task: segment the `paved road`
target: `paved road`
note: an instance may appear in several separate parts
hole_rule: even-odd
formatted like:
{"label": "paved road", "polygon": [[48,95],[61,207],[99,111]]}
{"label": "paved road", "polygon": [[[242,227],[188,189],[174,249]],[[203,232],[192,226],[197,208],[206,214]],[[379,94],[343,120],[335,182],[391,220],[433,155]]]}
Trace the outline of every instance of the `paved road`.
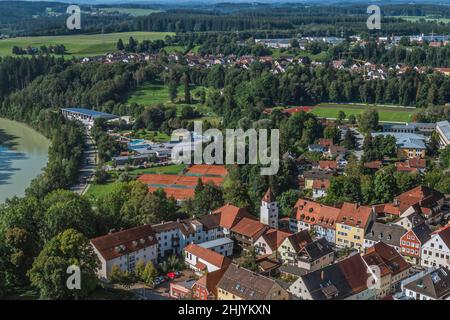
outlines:
{"label": "paved road", "polygon": [[356,139],[356,143],[357,145],[355,150],[354,153],[358,160],[360,160],[364,152],[363,151],[364,137],[360,132],[355,129],[349,129],[352,130],[354,135]]}
{"label": "paved road", "polygon": [[97,163],[97,149],[93,141],[88,132],[85,132],[85,149],[83,153],[83,157],[82,164],[81,168],[79,170],[78,183],[70,189],[80,195],[84,194],[87,190],[95,172]]}

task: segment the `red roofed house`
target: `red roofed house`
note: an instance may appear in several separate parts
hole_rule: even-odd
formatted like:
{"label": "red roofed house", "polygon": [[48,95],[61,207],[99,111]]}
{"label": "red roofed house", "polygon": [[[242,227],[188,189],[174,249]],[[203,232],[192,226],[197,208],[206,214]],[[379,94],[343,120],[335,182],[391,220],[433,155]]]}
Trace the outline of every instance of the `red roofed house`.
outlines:
{"label": "red roofed house", "polygon": [[399,207],[391,203],[385,203],[387,204],[382,204],[374,205],[373,207],[378,218],[379,217],[386,217],[391,218],[400,217],[401,213]]}
{"label": "red roofed house", "polygon": [[158,243],[154,231],[150,225],[145,225],[109,234],[89,240],[100,261],[101,266],[97,273],[101,279],[106,280],[109,278],[113,266],[116,265],[123,271],[133,271],[138,262],[142,262],[145,264],[149,261],[156,264],[158,255]]}
{"label": "red roofed house", "polygon": [[410,266],[400,254],[393,248],[383,242],[379,242],[366,250],[366,253],[362,256],[368,266],[377,266],[380,272],[379,288],[377,290],[376,300],[384,297],[399,290],[400,282],[410,276]]}
{"label": "red roofed house", "polygon": [[313,230],[318,237],[325,237],[328,242],[335,243],[335,224],[339,215],[340,209],[335,207],[327,206],[321,204],[310,200],[303,199],[299,199],[295,205],[293,215],[290,220],[290,231],[296,233],[305,230]]}
{"label": "red roofed house", "polygon": [[207,273],[197,280],[194,285],[192,289],[193,293],[193,298],[199,300],[213,300],[217,299],[217,284],[221,279],[227,268],[223,268],[221,269]]}
{"label": "red roofed house", "polygon": [[448,270],[450,267],[450,224],[447,225],[432,233],[431,238],[426,242],[422,245],[421,265],[425,267],[446,267]]}
{"label": "red roofed house", "polygon": [[241,248],[246,249],[254,245],[257,239],[269,229],[268,226],[256,220],[248,218],[242,218],[231,230],[231,236],[237,243]]}
{"label": "red roofed house", "polygon": [[212,250],[204,248],[198,245],[194,244],[187,245],[184,250],[185,263],[198,274],[202,274],[205,272],[210,272],[218,270],[228,266],[231,262],[230,259]]}
{"label": "red roofed house", "polygon": [[319,161],[318,168],[322,170],[337,170],[338,168],[338,163],[335,161],[328,160],[324,161]]}
{"label": "red roofed house", "polygon": [[421,158],[410,158],[412,159],[408,159],[403,162],[397,162],[395,163],[397,171],[400,172],[416,172],[416,173],[420,172],[424,172],[426,168],[426,160]]}
{"label": "red roofed house", "polygon": [[408,261],[418,264],[420,263],[421,254],[422,250],[422,246],[431,238],[431,231],[425,222],[414,227],[403,235],[400,239],[401,254],[406,257]]}
{"label": "red roofed house", "polygon": [[245,218],[256,220],[256,218],[252,215],[244,208],[240,208],[230,204],[227,204],[222,207],[214,211],[211,215],[217,215],[220,217],[219,222],[219,226],[224,235],[229,235],[231,228],[235,226],[239,221]]}
{"label": "red roofed house", "polygon": [[370,161],[372,162],[368,162],[364,163],[364,167],[368,169],[377,170],[381,168],[382,164],[382,162],[380,161]]}
{"label": "red roofed house", "polygon": [[319,145],[323,147],[328,149],[335,144],[333,144],[333,139],[321,138],[320,138],[318,142]]}
{"label": "red roofed house", "polygon": [[256,240],[254,244],[255,248],[257,254],[262,255],[268,255],[277,254],[278,249],[285,239],[291,235],[291,233],[282,231],[277,229],[271,228],[264,233]]}
{"label": "red roofed house", "polygon": [[330,180],[326,179],[314,179],[312,187],[313,193],[313,199],[321,198],[322,197],[326,196],[327,192],[328,187],[329,189],[330,184]]}
{"label": "red roofed house", "polygon": [[354,248],[361,252],[364,248],[364,237],[372,221],[375,221],[376,217],[374,210],[370,207],[362,206],[352,203],[344,203],[341,208],[336,223],[336,245],[342,247]]}
{"label": "red roofed house", "polygon": [[444,194],[425,186],[419,186],[401,194],[394,199],[394,203],[399,207],[402,213],[412,206],[417,205],[420,209],[420,211],[425,218],[430,221],[440,219],[441,209],[444,203],[445,198]]}

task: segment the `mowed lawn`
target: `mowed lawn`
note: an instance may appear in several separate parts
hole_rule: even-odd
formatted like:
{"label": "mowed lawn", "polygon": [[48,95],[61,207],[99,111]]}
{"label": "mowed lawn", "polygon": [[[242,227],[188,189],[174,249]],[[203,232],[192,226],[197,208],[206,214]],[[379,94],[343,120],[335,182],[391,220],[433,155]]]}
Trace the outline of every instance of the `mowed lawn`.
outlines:
{"label": "mowed lawn", "polygon": [[24,48],[24,49],[29,46],[34,47],[39,47],[43,45],[64,45],[66,48],[69,55],[79,57],[102,55],[116,50],[117,40],[122,39],[125,44],[131,36],[138,41],[163,39],[168,35],[174,35],[174,33],[166,32],[124,32],[122,33],[96,34],[86,35],[45,36],[33,37],[22,37],[0,40],[0,56],[5,56],[12,55],[12,50],[13,46],[18,46]]}
{"label": "mowed lawn", "polygon": [[162,104],[167,107],[174,106],[177,108],[177,114],[181,114],[181,110],[186,106],[189,105],[204,113],[205,107],[198,102],[197,93],[204,88],[200,86],[191,86],[190,90],[191,98],[195,101],[191,104],[184,103],[184,85],[179,85],[177,89],[177,97],[174,103],[170,100],[169,87],[162,82],[153,81],[155,82],[148,82],[140,86],[128,97],[127,102],[129,104],[136,103],[145,107],[159,105],[157,104]]}
{"label": "mowed lawn", "polygon": [[341,110],[345,112],[347,119],[351,114],[356,115],[363,113],[366,109],[376,109],[379,114],[379,120],[387,122],[411,122],[413,115],[418,111],[412,108],[396,107],[391,107],[366,105],[334,104],[321,104],[313,108],[311,112],[319,117],[328,118],[337,118],[338,114]]}

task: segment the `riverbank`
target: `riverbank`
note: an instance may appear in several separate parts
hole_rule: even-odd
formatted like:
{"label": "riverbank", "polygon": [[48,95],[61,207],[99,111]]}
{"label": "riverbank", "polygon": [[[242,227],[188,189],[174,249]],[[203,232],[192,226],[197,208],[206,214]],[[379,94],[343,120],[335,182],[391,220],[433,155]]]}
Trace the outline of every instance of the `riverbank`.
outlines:
{"label": "riverbank", "polygon": [[48,160],[48,150],[51,142],[41,134],[27,125],[22,123],[2,118],[0,118],[0,204],[8,198],[15,196],[23,196],[26,189],[34,178],[40,174],[47,164]]}

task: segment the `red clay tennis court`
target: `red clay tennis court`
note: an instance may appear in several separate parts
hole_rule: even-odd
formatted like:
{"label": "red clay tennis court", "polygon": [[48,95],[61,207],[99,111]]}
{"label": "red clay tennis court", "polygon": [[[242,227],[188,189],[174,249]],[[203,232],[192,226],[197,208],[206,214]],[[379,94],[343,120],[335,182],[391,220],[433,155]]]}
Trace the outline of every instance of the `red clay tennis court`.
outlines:
{"label": "red clay tennis court", "polygon": [[[182,188],[174,188],[166,187],[168,188],[163,188],[168,198],[169,197],[173,196],[176,200],[186,200],[186,199],[194,197],[195,191],[194,189],[186,188],[188,189]],[[156,191],[159,187],[148,187],[148,192],[152,192]]]}
{"label": "red clay tennis court", "polygon": [[168,197],[171,196],[178,200],[183,200],[194,197],[195,189],[198,183],[198,179],[201,179],[203,183],[213,182],[216,185],[222,185],[225,177],[228,173],[224,165],[192,165],[187,171],[185,175],[159,174],[143,174],[138,179],[140,182],[147,185],[149,192],[153,192],[160,188],[164,189]]}
{"label": "red clay tennis court", "polygon": [[197,165],[193,165],[187,169],[186,174],[189,175],[213,175],[220,176],[224,177],[228,175],[228,172],[224,165],[213,165],[199,164],[195,164]]}
{"label": "red clay tennis court", "polygon": [[211,182],[217,185],[222,185],[224,178],[222,177],[216,177],[194,176],[167,175],[165,174],[144,174],[137,179],[144,184],[164,187],[166,186],[168,187],[176,185],[190,187],[196,187],[199,177],[204,183]]}

